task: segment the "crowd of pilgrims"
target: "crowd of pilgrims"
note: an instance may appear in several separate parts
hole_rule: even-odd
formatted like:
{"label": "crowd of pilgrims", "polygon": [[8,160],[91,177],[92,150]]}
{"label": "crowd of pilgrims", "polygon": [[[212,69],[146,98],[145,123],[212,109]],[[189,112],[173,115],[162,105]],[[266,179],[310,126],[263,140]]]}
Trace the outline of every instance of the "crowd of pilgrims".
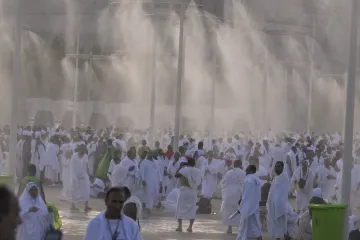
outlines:
{"label": "crowd of pilgrims", "polygon": [[[135,221],[123,220],[121,227],[129,235],[123,239],[141,239],[141,235],[134,223],[142,217],[150,217],[153,208],[162,208],[173,213],[178,221],[177,232],[183,231],[183,220],[189,221],[188,232],[192,232],[196,214],[211,214],[212,199],[221,198],[222,223],[227,227],[227,233],[232,234],[232,227],[239,227],[238,240],[244,240],[250,238],[262,239],[262,231],[266,229],[270,236],[276,239],[294,239],[303,240],[312,239],[311,212],[308,208],[309,203],[322,204],[335,203],[340,200],[343,143],[341,135],[337,133],[319,135],[302,133],[283,133],[275,134],[270,130],[264,134],[251,132],[230,133],[220,138],[210,138],[208,134],[194,137],[187,135],[180,136],[178,149],[174,150],[172,146],[174,139],[171,129],[165,131],[163,136],[157,135],[153,145],[148,145],[146,131],[122,131],[112,127],[99,130],[78,128],[69,130],[39,127],[20,127],[18,133],[16,174],[19,179],[31,175],[41,180],[38,184],[28,181],[20,198],[20,206],[27,211],[29,207],[29,202],[22,204],[22,199],[34,197],[40,201],[39,206],[30,201],[30,210],[39,214],[46,212],[45,201],[42,184],[56,185],[62,183],[61,199],[68,202],[72,210],[77,211],[80,204],[84,204],[84,211],[91,210],[88,202],[91,197],[106,199],[107,210],[91,221],[85,235],[85,240],[100,239],[120,239],[121,232],[116,218],[124,214]],[[355,134],[354,144],[351,192],[351,209],[356,208],[360,198],[360,138]],[[2,162],[6,162],[9,129],[3,128],[1,138]],[[349,219],[349,232],[356,231],[357,218],[354,214]],[[109,216],[111,209],[122,209],[123,214],[115,214],[115,220]],[[40,239],[30,237],[35,231],[27,225],[28,235],[27,239]],[[42,219],[29,221],[40,221],[40,227],[50,220],[47,216]],[[296,203],[295,210],[289,202],[293,197]],[[119,205],[114,204],[117,198]]]}

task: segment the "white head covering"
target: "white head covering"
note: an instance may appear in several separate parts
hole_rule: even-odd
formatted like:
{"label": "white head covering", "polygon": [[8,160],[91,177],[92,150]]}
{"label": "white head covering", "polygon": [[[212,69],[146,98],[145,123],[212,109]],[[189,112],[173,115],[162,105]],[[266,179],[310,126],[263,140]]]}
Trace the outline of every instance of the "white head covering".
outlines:
{"label": "white head covering", "polygon": [[40,138],[41,137],[41,133],[42,132],[38,131],[36,132],[35,133],[35,138]]}
{"label": "white head covering", "polygon": [[320,188],[315,188],[313,191],[313,196],[316,197],[322,198],[322,192]]}
{"label": "white head covering", "polygon": [[93,186],[96,186],[100,188],[104,191],[105,190],[105,186],[102,180],[101,180],[97,178],[96,177],[93,183]]}
{"label": "white head covering", "polygon": [[[38,208],[38,211],[34,213],[39,214],[46,215],[48,214],[48,210],[43,200],[40,195],[40,192],[38,187],[35,182],[31,182],[27,184],[25,189],[20,197],[19,201],[20,203],[20,207],[22,212],[27,212],[30,208],[34,206]],[[30,195],[29,191],[34,187],[36,187],[38,190],[38,194],[36,198],[34,198]]]}
{"label": "white head covering", "polygon": [[356,215],[352,215],[350,216],[349,217],[349,233],[354,230],[356,229],[356,224],[358,220],[358,217]]}

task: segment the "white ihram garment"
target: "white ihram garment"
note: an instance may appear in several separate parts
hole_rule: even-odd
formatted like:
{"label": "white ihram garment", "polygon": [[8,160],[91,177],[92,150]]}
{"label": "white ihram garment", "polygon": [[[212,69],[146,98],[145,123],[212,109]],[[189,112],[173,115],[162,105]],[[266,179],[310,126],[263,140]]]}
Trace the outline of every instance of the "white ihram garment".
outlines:
{"label": "white ihram garment", "polygon": [[[112,186],[120,187],[125,186],[129,189],[132,195],[136,195],[138,190],[142,187],[141,186],[140,171],[136,162],[127,157],[121,161],[114,169],[111,176],[111,180]],[[131,167],[135,168],[131,171],[129,170]]]}
{"label": "white ihram garment", "polygon": [[87,146],[88,153],[88,157],[89,161],[88,160],[89,174],[90,176],[94,176],[95,172],[94,166],[95,162],[95,156],[97,145],[94,141],[90,143]]}
{"label": "white ihram garment", "polygon": [[174,188],[168,195],[165,200],[163,206],[164,204],[164,207],[167,212],[173,213],[175,214],[176,212],[178,201],[180,195],[180,191],[179,188]]}
{"label": "white ihram garment", "polygon": [[89,177],[87,171],[87,166],[88,158],[86,154],[85,154],[80,158],[78,153],[75,153],[72,158],[70,164],[71,187],[72,198],[72,202],[75,203],[81,203],[86,202],[89,200],[90,196],[90,184]]}
{"label": "white ihram garment", "polygon": [[201,170],[202,178],[202,186],[201,193],[203,197],[211,199],[213,196],[216,190],[217,184],[217,175],[220,171],[219,170],[219,161],[214,159],[210,162],[210,164],[208,160],[204,161],[200,169]]}
{"label": "white ihram garment", "polygon": [[317,187],[321,189],[322,197],[325,199],[331,199],[335,194],[335,189],[336,179],[328,179],[329,176],[332,176],[336,178],[336,173],[333,167],[329,166],[329,169],[322,165],[323,166],[319,166],[316,171],[317,177]]}
{"label": "white ihram garment", "polygon": [[225,226],[238,227],[240,219],[240,215],[238,215],[232,219],[228,219],[232,214],[238,210],[243,188],[244,181],[246,176],[246,174],[242,169],[238,168],[234,168],[226,173],[221,183],[222,189],[222,203],[221,207],[222,213],[222,222]]}
{"label": "white ihram garment", "polygon": [[286,172],[284,172],[276,177],[272,183],[270,190],[269,195],[266,206],[267,212],[267,216],[268,232],[271,237],[278,238],[283,238],[286,233],[287,235],[287,211],[288,195],[288,191],[290,183],[289,178]]}
{"label": "white ihram garment", "polygon": [[96,198],[98,197],[100,193],[105,193],[105,185],[102,180],[101,180],[97,178],[96,177],[94,181],[90,186],[90,196]]}
{"label": "white ihram garment", "polygon": [[111,178],[111,176],[115,168],[118,164],[116,164],[113,158],[110,162],[109,167],[107,172],[107,176],[110,180]]}
{"label": "white ihram garment", "polygon": [[295,237],[298,228],[298,224],[297,224],[299,219],[299,215],[295,212],[289,202],[287,205],[287,225],[288,235],[291,237]]}
{"label": "white ihram garment", "polygon": [[237,240],[247,240],[250,238],[257,238],[262,235],[261,228],[260,216],[259,203],[261,199],[261,185],[258,177],[254,174],[248,174],[245,178],[242,195],[242,200],[239,207],[240,219],[239,232],[237,236]]}
{"label": "white ihram garment", "polygon": [[144,198],[145,204],[147,209],[152,209],[157,198],[159,194],[159,186],[160,182],[158,168],[155,161],[151,159],[144,159],[142,163],[140,165],[140,173],[142,180],[146,182],[146,184],[144,188]]}
{"label": "white ihram garment", "polygon": [[268,171],[262,166],[260,165],[256,173],[254,174],[258,176],[261,184],[261,188],[267,181],[268,180],[263,180],[259,178],[262,177],[268,177],[269,175]]}
{"label": "white ihram garment", "polygon": [[[287,174],[289,178],[291,178],[293,173],[294,173],[297,167],[296,162],[296,155],[292,150],[288,152],[286,157],[285,160],[285,166],[284,170]],[[287,162],[287,157],[291,158],[290,159],[291,165],[291,170],[290,167]]]}
{"label": "white ihram garment", "polygon": [[136,216],[137,220],[140,220],[142,215],[142,205],[140,199],[135,196],[131,195],[133,196],[131,196],[125,201],[124,206],[128,203],[135,203],[137,211],[137,215]]}
{"label": "white ihram garment", "polygon": [[58,153],[59,155],[60,150],[58,145],[51,142],[49,142],[46,149],[45,159],[45,163],[43,165],[40,161],[40,169],[44,168],[42,166],[46,167],[45,168],[45,173],[44,175],[45,179],[49,180],[53,182],[57,182],[59,180],[60,166],[58,158]]}
{"label": "white ihram garment", "polygon": [[[85,233],[84,240],[112,240],[112,233],[118,232],[119,234],[115,240],[142,240],[142,239],[139,227],[136,222],[132,219],[128,217],[123,214],[121,216],[121,220],[107,220],[105,217],[105,211],[99,214],[93,219],[89,223]],[[110,234],[109,228],[112,230]],[[116,230],[117,226],[119,228]]]}
{"label": "white ihram garment", "polygon": [[302,189],[298,187],[296,187],[296,197],[297,211],[300,212],[304,212],[308,209],[308,205],[311,198],[312,198],[313,188],[313,184],[314,178],[312,173],[308,168],[308,173],[304,175],[302,167],[299,167],[294,173],[292,180],[292,183],[295,184],[295,182],[299,182],[301,178],[306,180],[306,183],[304,188]]}
{"label": "white ihram garment", "polygon": [[270,169],[271,157],[270,153],[268,153],[268,152],[264,147],[263,151],[263,155],[260,157],[259,158],[259,165],[263,166],[266,170],[268,173]]}
{"label": "white ihram garment", "polygon": [[[16,157],[17,161],[16,166],[16,173],[17,177],[21,177],[23,173],[23,165],[24,165],[22,161],[22,156],[24,140],[20,139],[18,143],[17,142],[16,151]],[[0,148],[0,155],[1,153],[0,159],[0,163],[2,160],[2,151]]]}
{"label": "white ihram garment", "polygon": [[36,176],[40,178],[40,174],[42,170],[43,172],[44,165],[46,162],[46,147],[44,143],[42,141],[38,144],[37,145],[36,140],[33,140],[31,146],[31,164],[33,164],[35,165],[37,169],[37,173]]}
{"label": "white ihram garment", "polygon": [[71,148],[70,143],[65,143],[67,144],[63,144],[60,149],[61,153],[61,159],[62,173],[62,177],[63,189],[61,195],[62,199],[69,200],[71,200],[71,182],[70,165],[72,149]]}
{"label": "white ihram garment", "polygon": [[175,175],[180,166],[181,163],[180,158],[176,163],[173,157],[169,163],[167,168],[168,178],[167,190],[169,193],[174,189],[177,187],[177,180],[175,177]]}
{"label": "white ihram garment", "polygon": [[189,187],[185,186],[180,186],[180,192],[177,204],[176,215],[176,219],[188,220],[195,219],[196,215],[197,207],[196,205],[197,201],[197,189],[201,182],[201,174],[199,169],[192,167],[184,167],[178,171],[182,176],[186,178],[189,184]]}

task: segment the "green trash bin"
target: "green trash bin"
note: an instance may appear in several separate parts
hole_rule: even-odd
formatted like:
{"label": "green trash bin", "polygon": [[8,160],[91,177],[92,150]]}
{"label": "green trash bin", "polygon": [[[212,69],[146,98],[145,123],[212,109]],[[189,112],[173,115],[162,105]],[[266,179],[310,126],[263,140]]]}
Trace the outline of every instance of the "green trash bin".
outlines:
{"label": "green trash bin", "polygon": [[344,220],[347,205],[335,204],[328,204],[320,205],[312,204],[308,206],[312,212],[312,240],[342,240],[343,236]]}
{"label": "green trash bin", "polygon": [[10,189],[12,189],[14,186],[14,179],[12,175],[0,175],[0,185],[5,185]]}

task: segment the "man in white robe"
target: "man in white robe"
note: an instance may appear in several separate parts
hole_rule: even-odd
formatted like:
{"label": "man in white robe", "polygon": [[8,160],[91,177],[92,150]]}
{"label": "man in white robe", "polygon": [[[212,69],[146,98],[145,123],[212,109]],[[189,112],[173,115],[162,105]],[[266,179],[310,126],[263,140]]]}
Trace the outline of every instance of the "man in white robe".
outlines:
{"label": "man in white robe", "polygon": [[273,170],[276,162],[281,161],[283,161],[286,155],[286,153],[282,147],[281,148],[280,144],[276,144],[270,151],[271,151],[271,160],[270,165],[269,172],[272,177],[273,173]]}
{"label": "man in white robe", "polygon": [[97,137],[94,137],[92,141],[87,145],[88,157],[89,161],[88,165],[89,169],[89,175],[93,177],[95,173],[95,157],[97,146],[97,141],[98,141]]}
{"label": "man in white robe", "polygon": [[309,169],[313,174],[315,177],[318,168],[319,166],[318,161],[315,161],[314,154],[316,154],[312,151],[308,151],[307,155],[307,159],[309,162],[309,167],[308,167]]}
{"label": "man in white robe", "polygon": [[175,230],[181,232],[182,230],[182,220],[189,220],[190,222],[187,232],[192,232],[193,224],[195,220],[197,208],[196,204],[197,202],[197,189],[201,182],[201,175],[200,170],[195,167],[195,161],[193,158],[189,158],[188,163],[183,163],[183,165],[176,174],[175,177],[179,178],[180,186],[179,190],[180,192],[177,204],[176,213],[176,217],[178,221],[178,228]]}
{"label": "man in white robe", "polygon": [[297,149],[294,145],[289,152],[288,151],[284,164],[285,162],[285,171],[287,174],[289,178],[291,178],[297,167],[296,157]]}
{"label": "man in white robe", "polygon": [[[19,140],[16,147],[16,157],[17,161],[16,166],[16,176],[20,178],[21,177],[22,177],[23,170],[22,153],[24,141],[23,138],[22,131],[20,131],[19,138]],[[0,146],[0,163],[2,160],[2,151]]]}
{"label": "man in white robe", "polygon": [[259,164],[259,160],[258,158],[253,156],[249,158],[250,162],[250,164],[255,166],[257,168],[257,172],[255,173],[259,178],[261,185],[261,187],[267,182],[270,180],[270,176],[268,172],[264,167]]}
{"label": "man in white robe", "polygon": [[161,202],[164,198],[165,200],[165,185],[164,180],[167,179],[166,173],[167,165],[167,161],[165,161],[165,157],[163,152],[162,149],[158,148],[155,149],[157,150],[154,150],[155,157],[154,158],[155,161],[158,169],[160,182],[162,183],[160,186],[160,194],[157,203],[157,207],[160,208],[161,206]]}
{"label": "man in white robe", "polygon": [[127,151],[127,147],[126,143],[124,139],[124,135],[122,134],[119,135],[114,139],[113,144],[114,147],[120,149],[122,154],[121,159],[125,158],[125,155]]}
{"label": "man in white robe", "polygon": [[123,206],[126,201],[125,194],[121,188],[113,187],[108,192],[105,199],[106,207],[106,211],[102,212],[89,222],[85,233],[84,240],[108,240],[112,239],[117,240],[142,240],[140,230],[138,224],[133,220],[122,213]]}
{"label": "man in white robe", "polygon": [[46,150],[45,162],[44,163],[40,162],[40,170],[44,168],[44,175],[45,179],[54,184],[58,182],[59,181],[60,167],[58,156],[60,152],[60,148],[59,147],[55,142],[55,137],[52,137],[47,145]]}
{"label": "man in white robe", "polygon": [[212,199],[213,196],[215,192],[217,185],[217,179],[219,171],[219,161],[213,159],[213,154],[210,150],[207,154],[207,158],[202,164],[201,168],[200,168],[202,176],[202,185],[201,194],[204,198],[211,199]]}
{"label": "man in white robe", "polygon": [[[314,177],[312,171],[309,170],[308,165],[308,161],[304,161],[300,167],[295,171],[292,180],[292,184],[294,184],[296,193],[296,197],[297,213],[300,214],[308,210],[308,204],[312,196],[314,181]],[[304,184],[305,181],[305,186]]]}
{"label": "man in white robe", "polygon": [[136,152],[132,151],[128,151],[127,156],[126,158],[121,161],[119,165],[116,166],[111,176],[111,182],[113,187],[121,187],[126,186],[130,191],[132,196],[133,195],[137,195],[137,191],[141,187],[140,176],[140,171],[138,167],[138,165],[135,161],[136,156]]}
{"label": "man in white robe", "polygon": [[242,195],[242,199],[239,208],[238,212],[240,215],[240,219],[239,232],[237,236],[237,240],[247,240],[250,238],[255,238],[258,240],[262,240],[262,235],[260,217],[260,212],[259,203],[261,199],[261,187],[259,179],[255,174],[256,172],[256,167],[253,165],[249,165],[246,170],[246,175],[243,188]]}
{"label": "man in white robe", "polygon": [[63,189],[61,195],[61,199],[64,200],[71,200],[71,193],[70,164],[73,152],[72,151],[70,141],[67,137],[65,140],[63,144],[60,148],[61,155],[60,156],[61,158],[62,176]]}
{"label": "man in white robe", "polygon": [[115,148],[113,155],[113,159],[111,159],[108,170],[107,175],[108,178],[111,182],[111,176],[113,172],[117,165],[119,165],[122,159],[121,158],[123,154],[122,155],[121,149],[117,149]]}
{"label": "man in white robe", "polygon": [[243,188],[244,181],[247,174],[241,168],[242,163],[241,160],[235,160],[234,163],[234,168],[228,171],[223,178],[221,183],[222,191],[222,203],[221,207],[222,213],[222,223],[226,226],[228,226],[227,233],[230,234],[232,233],[232,227],[238,227],[240,219],[240,215],[238,215],[232,219],[228,219],[232,214],[238,210]]}
{"label": "man in white robe", "polygon": [[146,159],[141,162],[140,167],[140,174],[142,179],[142,183],[144,190],[144,198],[146,211],[149,215],[151,212],[151,210],[154,206],[155,201],[156,201],[159,195],[159,190],[161,182],[160,181],[160,175],[159,170],[156,163],[153,158],[154,154],[151,150]]}
{"label": "man in white robe", "polygon": [[40,165],[44,164],[46,161],[46,147],[44,143],[41,139],[41,134],[40,132],[36,132],[35,134],[35,138],[32,142],[31,147],[31,164],[34,164],[40,171],[37,172],[37,177],[40,178],[40,174],[43,169],[40,169]]}
{"label": "man in white robe", "polygon": [[325,157],[324,161],[324,165],[319,166],[316,171],[315,180],[316,185],[317,183],[317,187],[321,189],[322,195],[323,198],[329,200],[336,195],[335,194],[336,174],[335,170],[330,164],[330,159]]}
{"label": "man in white robe", "polygon": [[70,173],[71,183],[72,203],[71,210],[78,210],[74,204],[81,203],[85,203],[85,210],[86,212],[91,210],[88,204],[90,197],[90,183],[87,166],[88,161],[88,157],[85,153],[86,149],[86,145],[79,145],[74,153],[70,163]]}
{"label": "man in white robe", "polygon": [[177,179],[175,178],[175,174],[176,174],[179,168],[181,163],[180,158],[180,154],[179,152],[175,152],[168,165],[167,170],[168,183],[167,186],[167,192],[171,193],[170,192],[177,186]]}
{"label": "man in white robe", "polygon": [[288,190],[290,185],[290,181],[288,176],[286,172],[284,172],[284,163],[280,161],[275,164],[275,168],[274,170],[277,176],[275,178],[272,183],[269,194],[266,206],[267,212],[267,216],[268,232],[270,236],[279,240],[283,238],[288,233],[287,228],[287,212],[288,194]]}
{"label": "man in white robe", "polygon": [[316,152],[316,153],[313,159],[317,164],[317,166],[322,166],[324,163],[324,156],[323,158],[321,149],[317,149]]}

